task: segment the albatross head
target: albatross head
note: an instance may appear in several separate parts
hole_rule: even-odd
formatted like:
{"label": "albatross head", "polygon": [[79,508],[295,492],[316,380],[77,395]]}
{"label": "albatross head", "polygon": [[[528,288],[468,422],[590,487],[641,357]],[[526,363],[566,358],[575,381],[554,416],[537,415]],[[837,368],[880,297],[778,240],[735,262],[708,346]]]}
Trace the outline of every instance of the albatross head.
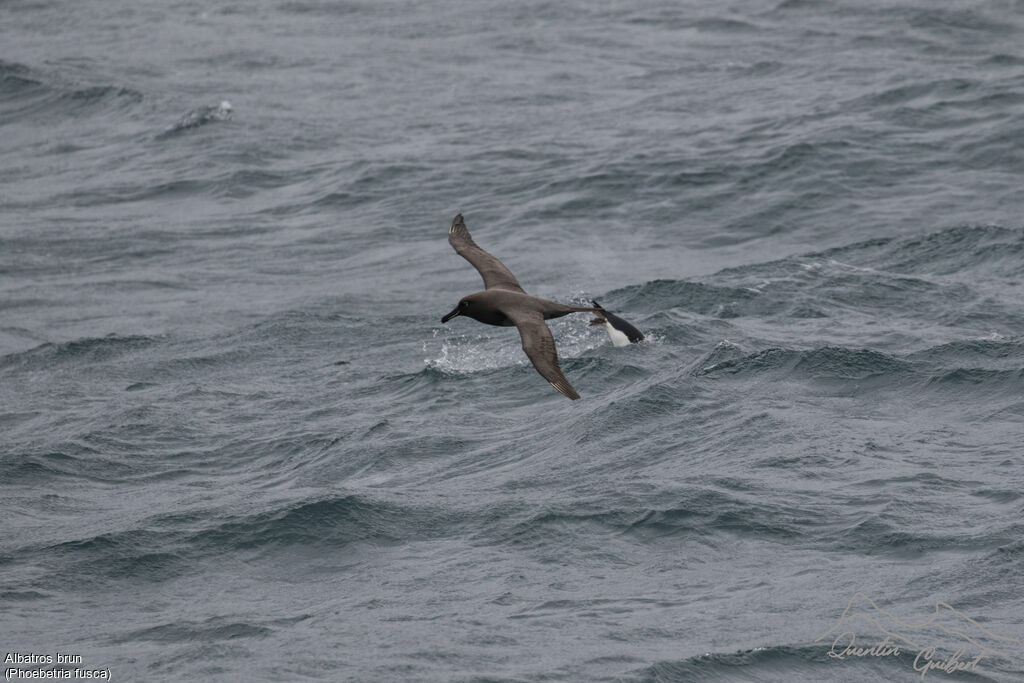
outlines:
{"label": "albatross head", "polygon": [[441,322],[446,323],[453,318],[460,315],[468,315],[470,307],[472,305],[468,297],[462,299],[456,307],[449,313],[442,317]]}

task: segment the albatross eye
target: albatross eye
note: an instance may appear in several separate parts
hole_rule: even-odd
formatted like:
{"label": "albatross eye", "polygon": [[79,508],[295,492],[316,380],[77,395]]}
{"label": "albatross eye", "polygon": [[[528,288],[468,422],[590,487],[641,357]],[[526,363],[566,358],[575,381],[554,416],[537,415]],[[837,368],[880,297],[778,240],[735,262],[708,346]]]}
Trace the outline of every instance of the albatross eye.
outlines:
{"label": "albatross eye", "polygon": [[459,302],[459,308],[461,309],[467,309],[469,306],[469,302],[464,300]]}

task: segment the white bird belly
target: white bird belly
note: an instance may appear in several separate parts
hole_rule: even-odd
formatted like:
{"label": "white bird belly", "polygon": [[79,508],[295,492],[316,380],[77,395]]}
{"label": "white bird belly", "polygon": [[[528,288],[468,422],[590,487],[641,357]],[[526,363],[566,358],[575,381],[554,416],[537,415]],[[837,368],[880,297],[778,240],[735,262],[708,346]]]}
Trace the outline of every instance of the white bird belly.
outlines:
{"label": "white bird belly", "polygon": [[614,346],[617,347],[628,346],[630,343],[629,339],[626,334],[615,328],[611,323],[606,321],[604,325]]}

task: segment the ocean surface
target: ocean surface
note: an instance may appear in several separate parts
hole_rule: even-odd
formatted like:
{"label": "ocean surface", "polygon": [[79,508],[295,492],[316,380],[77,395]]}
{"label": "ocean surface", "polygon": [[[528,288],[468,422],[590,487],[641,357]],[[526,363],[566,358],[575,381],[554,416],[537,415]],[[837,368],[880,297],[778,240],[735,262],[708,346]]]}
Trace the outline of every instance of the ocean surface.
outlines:
{"label": "ocean surface", "polygon": [[[98,671],[118,681],[1024,681],[1024,1],[631,1],[625,2],[9,0],[0,4],[0,647],[10,681],[40,671]],[[618,349],[582,314],[551,321],[563,369],[583,400],[563,398],[528,364],[515,329],[439,319],[482,280],[447,244],[448,223],[461,211],[476,242],[503,260],[531,294],[583,306],[593,298],[646,333],[645,342]]]}

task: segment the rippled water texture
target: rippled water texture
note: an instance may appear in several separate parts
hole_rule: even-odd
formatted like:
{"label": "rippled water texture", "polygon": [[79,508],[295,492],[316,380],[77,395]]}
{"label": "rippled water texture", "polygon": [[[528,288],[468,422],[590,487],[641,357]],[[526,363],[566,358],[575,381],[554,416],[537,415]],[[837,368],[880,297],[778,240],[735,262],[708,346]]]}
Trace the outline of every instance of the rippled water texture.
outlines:
{"label": "rippled water texture", "polygon": [[[985,651],[974,673],[929,672],[924,680],[1024,681],[1024,191],[1024,2],[290,2],[12,1],[0,8],[0,654],[73,654],[117,680],[913,681],[920,649]],[[529,365],[515,330],[439,318],[481,285],[478,274],[445,243],[448,224],[460,210],[478,243],[504,260],[531,294],[580,305],[594,298],[644,331],[646,341],[619,349],[582,314],[551,321],[563,369],[583,400],[561,397]],[[866,647],[883,639],[882,626],[913,641],[900,655],[829,657],[839,627]]]}

